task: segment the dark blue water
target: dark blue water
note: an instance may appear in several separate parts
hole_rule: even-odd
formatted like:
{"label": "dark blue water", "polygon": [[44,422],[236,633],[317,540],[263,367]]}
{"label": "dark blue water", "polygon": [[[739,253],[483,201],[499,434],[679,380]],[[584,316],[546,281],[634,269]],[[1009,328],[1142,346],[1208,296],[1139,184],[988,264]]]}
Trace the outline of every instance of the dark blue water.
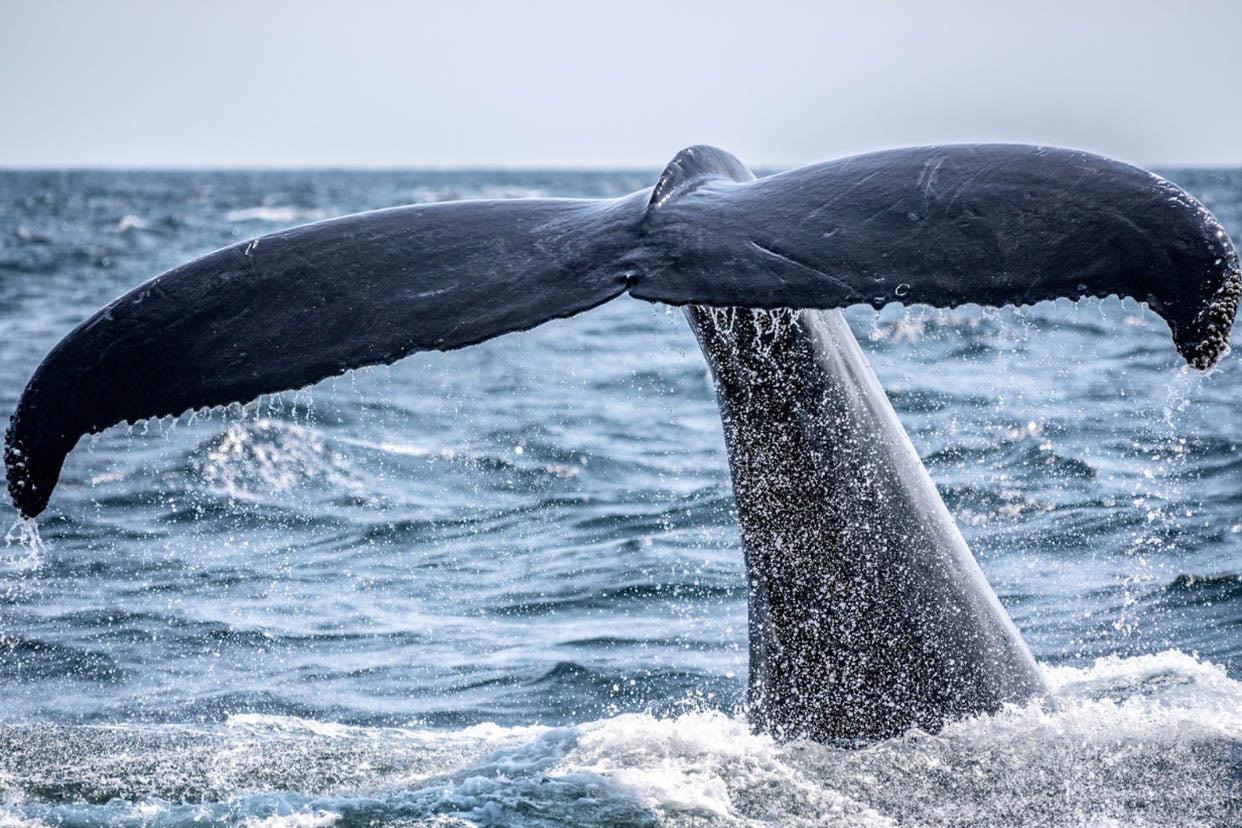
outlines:
{"label": "dark blue water", "polygon": [[[450,354],[422,354],[227,413],[113,429],[76,449],[40,527],[45,548],[0,548],[0,826],[53,824],[450,825],[1225,825],[1242,823],[1242,368],[1236,354],[1206,377],[1182,370],[1162,321],[1141,307],[1117,300],[1008,309],[850,311],[855,331],[991,581],[1057,688],[1059,710],[1017,709],[856,751],[774,743],[748,732],[738,712],[747,676],[744,578],[719,421],[705,366],[681,313],[623,298],[591,313]],[[409,202],[471,197],[618,194],[651,185],[651,173],[424,172],[0,173],[0,411],[8,413],[39,358],[72,326],[113,296],[175,264],[235,240],[324,216]],[[1242,172],[1169,172],[1242,236]]]}

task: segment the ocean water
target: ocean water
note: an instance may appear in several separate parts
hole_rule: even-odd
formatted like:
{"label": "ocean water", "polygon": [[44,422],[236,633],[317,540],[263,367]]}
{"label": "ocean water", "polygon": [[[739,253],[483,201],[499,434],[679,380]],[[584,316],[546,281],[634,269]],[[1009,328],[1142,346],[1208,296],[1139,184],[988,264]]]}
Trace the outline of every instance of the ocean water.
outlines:
{"label": "ocean water", "polygon": [[[779,744],[748,731],[741,711],[747,666],[744,574],[719,421],[705,365],[681,314],[625,297],[592,312],[451,354],[421,354],[230,412],[116,428],[80,444],[40,525],[42,549],[15,540],[0,548],[0,826],[73,825],[524,825],[1224,826],[1242,822],[1242,363],[1235,354],[1206,376],[1181,369],[1163,322],[1133,302],[1051,303],[1019,310],[851,309],[849,319],[985,571],[1056,688],[1056,710],[1019,707],[854,751],[806,743]],[[321,217],[397,204],[457,198],[619,194],[653,184],[652,172],[0,172],[0,410],[7,415],[40,357],[79,320],[122,291],[182,261],[233,241]],[[1242,237],[1242,171],[1167,171]]]}

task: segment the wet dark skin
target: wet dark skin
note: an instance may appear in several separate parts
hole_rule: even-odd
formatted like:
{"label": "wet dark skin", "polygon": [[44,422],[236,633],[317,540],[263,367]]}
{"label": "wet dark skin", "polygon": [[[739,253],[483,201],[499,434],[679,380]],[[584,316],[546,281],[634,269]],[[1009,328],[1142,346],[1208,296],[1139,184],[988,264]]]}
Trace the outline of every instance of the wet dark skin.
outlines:
{"label": "wet dark skin", "polygon": [[853,304],[1022,305],[1051,299],[1117,295],[1142,301],[1166,320],[1179,353],[1195,368],[1208,369],[1224,354],[1239,298],[1238,254],[1217,220],[1185,191],[1146,171],[1083,152],[1018,145],[962,145],[891,150],[802,168],[757,180],[736,157],[700,145],[679,152],[653,188],[618,198],[454,202],[387,209],[294,228],[219,250],[148,281],[103,308],[64,338],[36,369],[11,418],[4,455],[10,496],[23,517],[35,517],[48,505],[66,457],[82,436],[122,423],[252,400],[261,394],[299,388],[362,366],[391,363],[416,350],[451,350],[578,313],[621,295],[684,306],[716,380],[747,564],[751,605],[749,715],[756,728],[781,737],[863,743],[1045,696],[1046,688],[1027,647],[980,571],[839,310]]}

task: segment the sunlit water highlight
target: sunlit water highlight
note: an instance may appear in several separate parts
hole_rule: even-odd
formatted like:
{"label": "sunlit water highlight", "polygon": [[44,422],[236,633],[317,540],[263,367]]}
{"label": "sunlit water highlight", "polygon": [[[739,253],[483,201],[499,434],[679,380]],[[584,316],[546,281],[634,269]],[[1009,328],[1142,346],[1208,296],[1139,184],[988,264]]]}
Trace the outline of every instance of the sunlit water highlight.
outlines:
{"label": "sunlit water highlight", "polygon": [[[1114,301],[1013,309],[851,311],[853,326],[985,570],[1056,686],[1056,709],[1022,708],[856,751],[805,744],[779,745],[747,731],[738,712],[746,676],[744,579],[718,419],[704,364],[680,314],[624,299],[589,314],[452,354],[425,354],[228,412],[116,429],[84,442],[71,457],[36,544],[11,510],[0,512],[14,539],[0,551],[0,825],[78,824],[429,825],[1227,825],[1242,822],[1242,426],[1242,372],[1235,354],[1206,378],[1181,371],[1162,322],[1136,305]],[[143,278],[232,240],[337,213],[439,198],[615,194],[651,184],[652,173],[0,173],[0,403],[6,413],[45,350],[90,311]],[[1194,171],[1170,176],[1206,200],[1227,226],[1242,232],[1242,176]]]}

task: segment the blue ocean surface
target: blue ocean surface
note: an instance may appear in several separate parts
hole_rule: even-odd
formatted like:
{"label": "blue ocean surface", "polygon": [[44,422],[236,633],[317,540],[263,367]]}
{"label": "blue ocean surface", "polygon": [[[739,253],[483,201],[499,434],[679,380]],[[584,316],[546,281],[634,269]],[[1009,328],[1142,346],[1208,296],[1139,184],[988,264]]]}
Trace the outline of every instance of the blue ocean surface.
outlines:
{"label": "blue ocean surface", "polygon": [[[229,411],[113,428],[78,445],[31,545],[7,502],[0,515],[12,538],[0,551],[0,826],[81,825],[1221,826],[1242,824],[1242,367],[1236,353],[1206,376],[1182,368],[1163,321],[1130,300],[1047,303],[1026,309],[851,308],[850,322],[982,566],[1055,687],[1056,707],[1019,707],[859,749],[774,741],[748,731],[742,709],[747,669],[745,581],[721,430],[707,370],[681,312],[623,297],[592,312],[452,353],[423,353]],[[42,355],[86,315],[130,287],[197,254],[282,227],[357,210],[457,198],[616,195],[652,185],[654,170],[615,172],[0,172],[0,411],[7,416]],[[1242,171],[1171,171],[1166,174],[1200,198],[1242,237]]]}

